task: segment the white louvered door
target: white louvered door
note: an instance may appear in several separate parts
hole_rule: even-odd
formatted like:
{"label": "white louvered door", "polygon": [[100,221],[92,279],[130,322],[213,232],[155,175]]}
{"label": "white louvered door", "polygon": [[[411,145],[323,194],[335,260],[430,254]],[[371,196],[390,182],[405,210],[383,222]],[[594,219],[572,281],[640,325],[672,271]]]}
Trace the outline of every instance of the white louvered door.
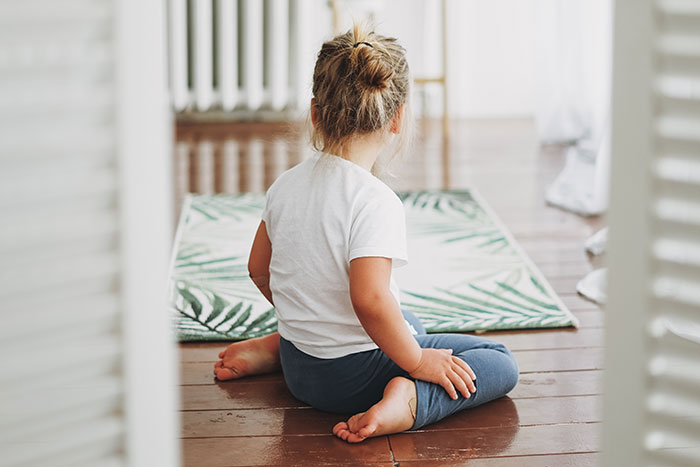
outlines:
{"label": "white louvered door", "polygon": [[618,0],[616,4],[613,92],[612,165],[609,259],[610,267],[610,297],[606,312],[607,321],[603,459],[604,466],[700,466],[700,0]]}
{"label": "white louvered door", "polygon": [[175,359],[163,302],[172,212],[169,187],[171,126],[166,91],[163,2],[139,2],[135,0],[0,0],[0,466],[173,466],[178,464],[175,409]]}

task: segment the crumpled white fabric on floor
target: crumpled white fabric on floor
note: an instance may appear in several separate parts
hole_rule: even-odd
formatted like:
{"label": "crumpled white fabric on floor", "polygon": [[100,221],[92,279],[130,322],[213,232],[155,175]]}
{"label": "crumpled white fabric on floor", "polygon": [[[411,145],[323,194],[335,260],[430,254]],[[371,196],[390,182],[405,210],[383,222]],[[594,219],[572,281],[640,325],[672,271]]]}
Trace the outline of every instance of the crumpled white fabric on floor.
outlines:
{"label": "crumpled white fabric on floor", "polygon": [[537,3],[537,82],[536,124],[541,143],[575,141],[575,146],[567,151],[566,166],[547,191],[545,200],[552,205],[584,215],[598,215],[606,210],[608,202],[608,190],[610,149],[609,140],[609,123],[612,41],[612,0],[542,0]]}
{"label": "crumpled white fabric on floor", "polygon": [[547,203],[585,216],[599,214],[600,210],[594,209],[594,194],[593,189],[595,185],[595,161],[578,151],[576,147],[572,146],[567,149],[565,167],[547,189],[545,199]]}
{"label": "crumpled white fabric on floor", "polygon": [[[607,268],[602,268],[593,271],[585,276],[577,285],[577,290],[580,294],[589,299],[600,304],[604,304],[607,298]],[[597,232],[586,241],[585,246],[587,252],[595,255],[599,255],[603,253],[607,247],[608,231],[608,226]]]}
{"label": "crumpled white fabric on floor", "polygon": [[582,279],[578,283],[576,288],[578,293],[591,300],[599,304],[604,304],[607,300],[607,268],[600,268],[589,273]]}
{"label": "crumpled white fabric on floor", "polygon": [[607,125],[601,136],[601,140],[597,144],[592,140],[583,140],[567,149],[565,167],[546,191],[545,199],[549,204],[586,216],[602,214],[607,208],[609,200],[610,133]]}
{"label": "crumpled white fabric on floor", "polygon": [[599,255],[603,253],[607,247],[608,235],[609,228],[606,227],[601,229],[593,235],[586,241],[585,246],[586,251],[594,255]]}

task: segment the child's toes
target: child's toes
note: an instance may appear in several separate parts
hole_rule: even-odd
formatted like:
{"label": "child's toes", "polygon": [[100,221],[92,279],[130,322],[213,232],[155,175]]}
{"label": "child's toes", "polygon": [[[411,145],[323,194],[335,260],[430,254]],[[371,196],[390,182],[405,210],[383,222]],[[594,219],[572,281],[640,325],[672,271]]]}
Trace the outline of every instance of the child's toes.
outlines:
{"label": "child's toes", "polygon": [[348,428],[348,424],[344,421],[342,421],[338,423],[333,427],[332,431],[334,435],[339,436],[339,433],[343,430],[347,430]]}
{"label": "child's toes", "polygon": [[238,375],[235,371],[230,368],[224,367],[220,368],[217,368],[215,372],[217,380],[218,379],[224,381],[224,380],[228,380],[236,378]]}
{"label": "child's toes", "polygon": [[369,424],[364,427],[361,428],[357,433],[358,436],[364,439],[365,438],[370,437],[375,432],[377,428],[377,424]]}
{"label": "child's toes", "polygon": [[333,434],[337,437],[347,442],[349,437],[352,433],[350,431],[346,422],[339,422],[333,429]]}
{"label": "child's toes", "polygon": [[347,437],[348,438],[344,438],[347,442],[352,443],[358,443],[363,441],[367,438],[356,433],[348,432],[349,433]]}

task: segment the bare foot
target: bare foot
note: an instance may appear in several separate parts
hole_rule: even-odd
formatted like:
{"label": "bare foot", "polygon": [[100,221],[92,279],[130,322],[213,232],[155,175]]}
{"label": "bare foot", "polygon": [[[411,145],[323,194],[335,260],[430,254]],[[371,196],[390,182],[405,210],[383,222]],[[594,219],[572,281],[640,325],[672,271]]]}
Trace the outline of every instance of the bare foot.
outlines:
{"label": "bare foot", "polygon": [[267,336],[233,343],[219,354],[220,361],[215,364],[214,373],[219,380],[228,380],[240,378],[244,376],[273,372],[280,369],[279,347],[280,333],[274,333]]}
{"label": "bare foot", "polygon": [[416,387],[414,382],[404,377],[394,377],[385,388],[382,400],[375,404],[366,412],[356,414],[347,421],[336,424],[332,431],[334,435],[350,443],[357,443],[371,437],[401,432],[410,429],[414,423]]}

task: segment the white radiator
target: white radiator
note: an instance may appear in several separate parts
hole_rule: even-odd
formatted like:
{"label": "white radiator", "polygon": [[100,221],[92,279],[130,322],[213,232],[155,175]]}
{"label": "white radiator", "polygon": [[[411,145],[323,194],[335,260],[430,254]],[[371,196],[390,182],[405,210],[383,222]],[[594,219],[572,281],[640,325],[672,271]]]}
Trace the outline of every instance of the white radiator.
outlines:
{"label": "white radiator", "polygon": [[313,49],[313,42],[309,40],[311,6],[326,6],[326,2],[312,2],[308,0],[168,0],[169,16],[169,61],[172,104],[177,113],[217,112],[234,113],[240,116],[270,114],[284,116],[297,113],[307,105],[310,95],[310,78],[314,62],[309,63],[308,51]]}

